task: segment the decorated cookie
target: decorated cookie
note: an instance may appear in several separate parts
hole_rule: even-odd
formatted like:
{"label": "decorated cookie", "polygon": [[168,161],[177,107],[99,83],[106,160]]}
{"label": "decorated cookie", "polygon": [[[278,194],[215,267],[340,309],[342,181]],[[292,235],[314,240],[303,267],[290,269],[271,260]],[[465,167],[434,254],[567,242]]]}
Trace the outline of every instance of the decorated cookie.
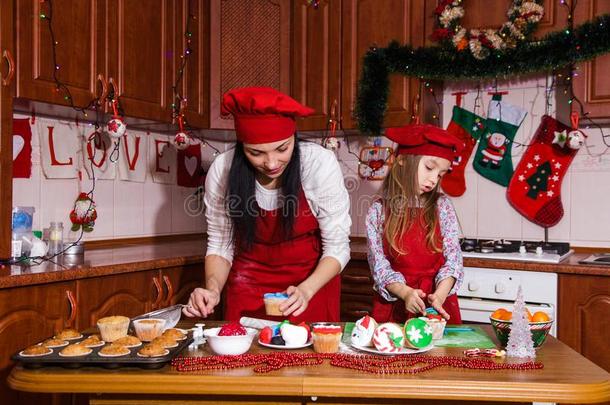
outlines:
{"label": "decorated cookie", "polygon": [[373,335],[378,325],[374,319],[368,315],[367,315],[357,320],[351,334],[351,343],[357,346],[366,347],[373,346]]}
{"label": "decorated cookie", "polygon": [[387,352],[389,353],[402,351],[403,346],[404,336],[401,327],[395,323],[383,323],[376,328],[373,337],[373,343],[377,350],[381,352]]}
{"label": "decorated cookie", "polygon": [[427,346],[431,343],[432,339],[432,329],[427,322],[421,319],[417,318],[413,318],[408,320],[405,324],[404,328],[405,344],[406,347],[419,349]]}
{"label": "decorated cookie", "polygon": [[309,331],[305,326],[294,325],[286,323],[281,326],[280,331],[282,337],[285,342],[286,346],[302,346],[306,344],[308,340]]}

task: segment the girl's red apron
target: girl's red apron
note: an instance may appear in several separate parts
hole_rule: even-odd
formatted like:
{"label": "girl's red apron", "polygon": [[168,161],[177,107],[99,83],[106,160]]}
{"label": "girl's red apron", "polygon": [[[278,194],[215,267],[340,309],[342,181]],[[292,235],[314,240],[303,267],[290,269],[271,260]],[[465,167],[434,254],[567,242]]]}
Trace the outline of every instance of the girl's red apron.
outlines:
{"label": "girl's red apron", "polygon": [[[291,285],[297,286],[313,272],[321,257],[321,241],[319,225],[315,216],[311,211],[303,191],[300,191],[298,202],[298,209],[291,238],[287,240],[281,236],[281,218],[279,210],[267,211],[259,209],[259,215],[256,220],[256,238],[250,250],[238,252],[234,258],[232,267],[227,281],[225,303],[225,320],[239,320],[241,316],[245,316],[276,320],[282,320],[286,317],[275,317],[266,315],[263,298],[264,293],[283,292]],[[290,322],[339,321],[340,297],[340,277],[336,276],[318,291],[311,299],[305,312],[297,317],[289,316]]]}
{"label": "girl's red apron", "polygon": [[[442,252],[433,252],[428,248],[426,238],[426,229],[424,221],[420,217],[402,237],[402,245],[407,253],[403,255],[398,254],[390,247],[388,243],[384,243],[384,253],[389,260],[393,270],[401,273],[404,277],[408,286],[415,289],[421,289],[426,295],[435,291],[435,276],[446,261]],[[407,319],[422,315],[406,312],[405,303],[401,298],[394,301],[387,301],[379,294],[375,294],[373,305],[373,318],[378,322],[403,322]],[[450,315],[449,324],[461,324],[461,317],[457,297],[454,293],[447,297],[443,305],[444,310]],[[442,247],[442,239],[439,226],[437,225],[436,232],[437,241]],[[424,303],[430,306],[425,298]]]}

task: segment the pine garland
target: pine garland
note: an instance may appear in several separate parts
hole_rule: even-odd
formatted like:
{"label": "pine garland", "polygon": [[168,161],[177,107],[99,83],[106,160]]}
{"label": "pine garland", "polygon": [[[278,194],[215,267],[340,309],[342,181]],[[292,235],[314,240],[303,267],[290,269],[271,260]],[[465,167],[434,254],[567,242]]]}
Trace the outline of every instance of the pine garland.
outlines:
{"label": "pine garland", "polygon": [[358,97],[355,110],[360,131],[369,134],[380,134],[387,103],[389,87],[389,74],[394,73],[430,80],[472,80],[494,78],[505,78],[543,72],[548,72],[594,58],[602,54],[610,52],[610,14],[605,14],[579,26],[572,31],[568,29],[551,33],[539,41],[528,42],[514,49],[493,53],[483,61],[475,59],[470,52],[461,52],[438,46],[422,47],[415,49],[407,45],[401,46],[395,41],[391,42],[387,48],[373,48],[365,55],[361,77],[358,87]]}

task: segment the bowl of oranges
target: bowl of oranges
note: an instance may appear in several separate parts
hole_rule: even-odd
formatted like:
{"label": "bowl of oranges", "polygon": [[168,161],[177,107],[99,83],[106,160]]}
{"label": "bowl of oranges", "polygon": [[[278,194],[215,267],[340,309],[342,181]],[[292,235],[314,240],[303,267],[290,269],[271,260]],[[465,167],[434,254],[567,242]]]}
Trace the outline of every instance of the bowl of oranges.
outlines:
{"label": "bowl of oranges", "polygon": [[[540,347],[544,342],[552,326],[553,321],[547,313],[542,311],[538,311],[532,314],[526,308],[526,312],[529,322],[529,326],[535,347]],[[503,308],[499,308],[491,314],[490,319],[493,329],[500,343],[504,348],[507,344],[512,324],[512,312]]]}

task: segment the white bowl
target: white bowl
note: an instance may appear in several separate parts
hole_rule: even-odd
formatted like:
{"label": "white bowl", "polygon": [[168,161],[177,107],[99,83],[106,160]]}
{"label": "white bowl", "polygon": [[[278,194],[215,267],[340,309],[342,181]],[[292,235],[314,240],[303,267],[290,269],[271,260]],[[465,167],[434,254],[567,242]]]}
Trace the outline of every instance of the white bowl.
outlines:
{"label": "white bowl", "polygon": [[247,332],[247,335],[229,336],[217,336],[221,328],[216,326],[215,328],[205,329],[203,333],[213,352],[219,355],[237,355],[242,354],[248,351],[254,338],[258,332],[258,330],[251,328],[245,328]]}

